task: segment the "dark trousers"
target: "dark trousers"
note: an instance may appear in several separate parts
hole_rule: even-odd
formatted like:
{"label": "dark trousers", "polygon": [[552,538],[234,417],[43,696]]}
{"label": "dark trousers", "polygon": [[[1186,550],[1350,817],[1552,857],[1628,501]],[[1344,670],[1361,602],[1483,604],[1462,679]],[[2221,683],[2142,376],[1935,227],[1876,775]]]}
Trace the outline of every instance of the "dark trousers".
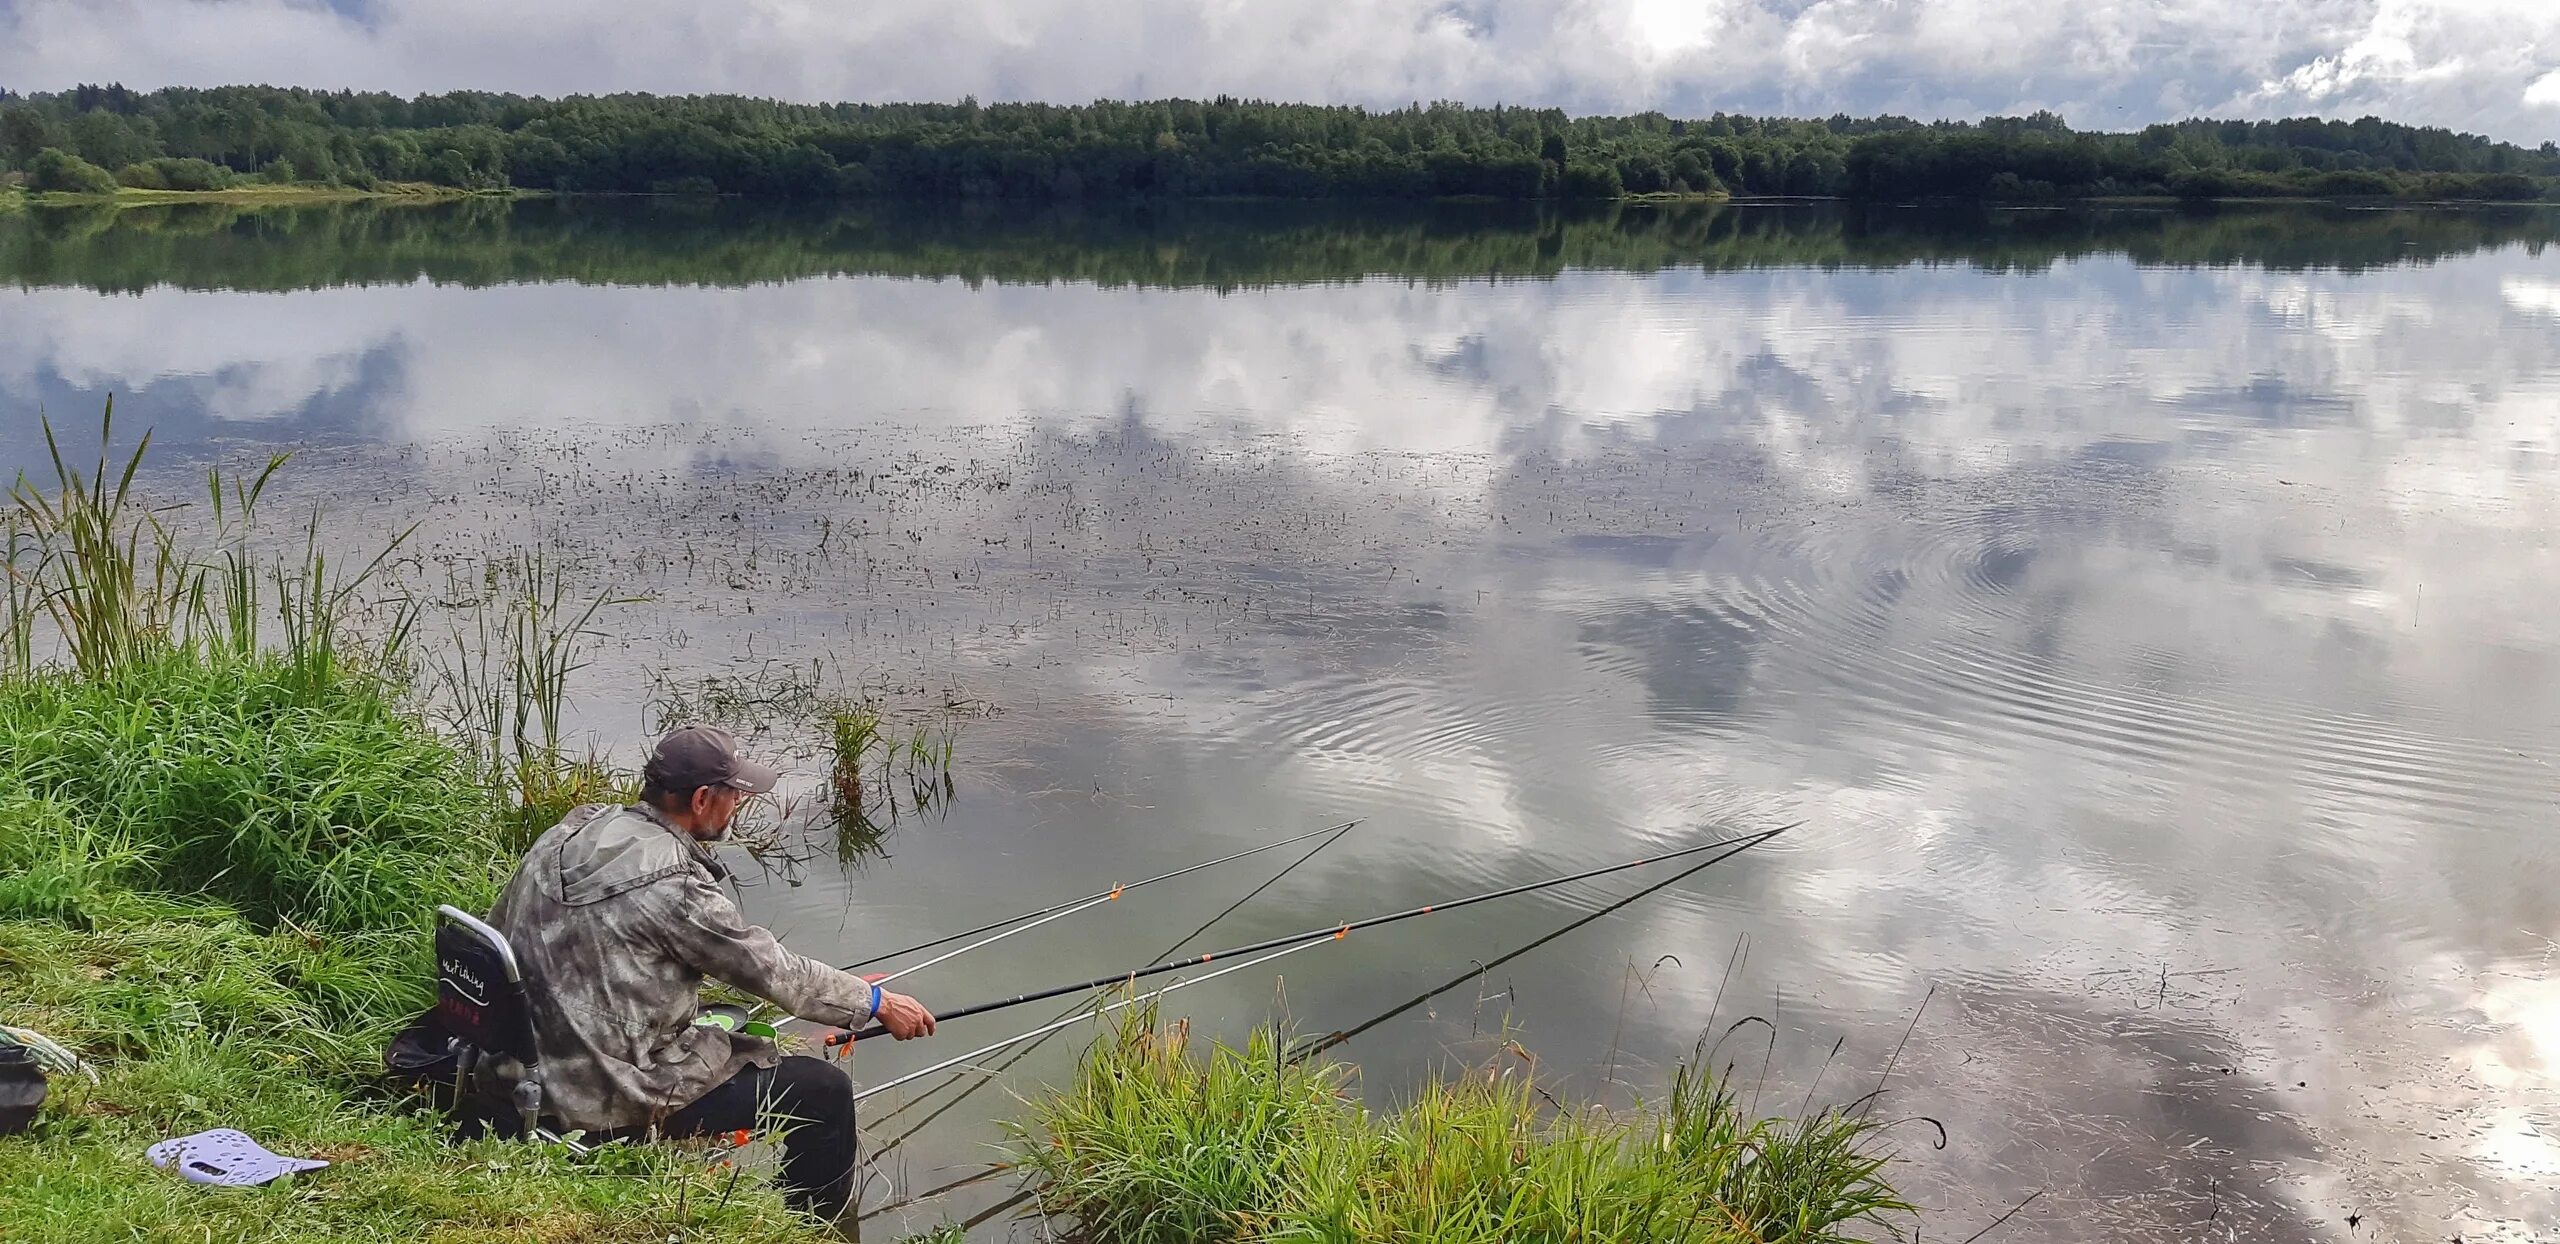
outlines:
{"label": "dark trousers", "polygon": [[847,1207],[852,1193],[858,1141],[852,1083],[841,1069],[815,1057],[787,1056],[773,1068],[748,1068],[657,1124],[657,1133],[669,1137],[701,1136],[777,1127],[785,1133],[785,1150],[780,1183],[792,1206],[831,1221]]}

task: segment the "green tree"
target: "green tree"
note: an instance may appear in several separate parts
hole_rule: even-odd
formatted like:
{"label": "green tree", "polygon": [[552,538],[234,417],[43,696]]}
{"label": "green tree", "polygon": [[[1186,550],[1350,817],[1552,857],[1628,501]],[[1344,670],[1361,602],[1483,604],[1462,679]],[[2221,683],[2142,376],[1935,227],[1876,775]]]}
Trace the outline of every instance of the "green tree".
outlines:
{"label": "green tree", "polygon": [[44,148],[30,160],[26,169],[28,190],[39,192],[86,194],[112,194],[119,188],[115,178],[104,169],[58,148]]}
{"label": "green tree", "polygon": [[106,110],[81,113],[67,126],[72,148],[83,158],[102,167],[112,168],[147,160],[162,154],[162,144],[150,119],[131,119]]}
{"label": "green tree", "polygon": [[[230,170],[204,160],[191,158],[162,157],[134,167],[140,170],[145,179],[159,183],[158,188],[181,191],[211,191],[228,187],[234,179]],[[119,170],[118,179],[131,187],[138,183],[125,180],[125,170]]]}
{"label": "green tree", "polygon": [[1577,162],[1567,167],[1559,188],[1559,196],[1570,199],[1612,199],[1620,197],[1625,191],[1616,165],[1591,162]]}

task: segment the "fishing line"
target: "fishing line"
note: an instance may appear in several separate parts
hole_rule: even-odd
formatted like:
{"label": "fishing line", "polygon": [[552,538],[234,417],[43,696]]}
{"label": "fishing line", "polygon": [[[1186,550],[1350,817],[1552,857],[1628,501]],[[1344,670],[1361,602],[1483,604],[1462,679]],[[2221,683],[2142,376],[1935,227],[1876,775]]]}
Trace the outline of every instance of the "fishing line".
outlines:
{"label": "fishing line", "polygon": [[885,974],[871,983],[884,985],[910,974],[934,966],[951,958],[995,943],[1055,920],[1074,915],[1098,905],[1115,900],[1122,891],[1116,890],[1055,911],[893,972]]}
{"label": "fishing line", "polygon": [[1359,1024],[1304,1043],[1287,1056],[1292,1063],[1300,1062],[1343,1044],[1468,981],[1481,978],[1514,959],[1539,948],[1657,892],[1680,882],[1726,858],[1718,855],[1585,914],[1502,955]]}
{"label": "fishing line", "polygon": [[1140,881],[1114,887],[1089,896],[997,920],[976,927],[897,950],[876,954],[841,967],[845,971],[854,971],[871,964],[929,949],[1028,920],[1042,918],[1074,908],[1110,900],[1127,891],[1185,875],[1327,833],[1338,833],[1361,823],[1364,817],[1303,833]]}
{"label": "fishing line", "polygon": [[[972,1051],[857,1091],[853,1096],[856,1102],[920,1078],[962,1066],[988,1054],[1081,1022],[1087,1017],[1080,1007],[1077,1013],[989,1044]],[[1107,1004],[1090,1012],[1097,1017],[1145,1001],[1152,1001],[1181,988],[1209,981],[1228,974],[1257,967],[1282,957],[1326,944],[1325,940],[1309,940],[1290,945],[1195,978],[1179,979],[1153,991]]]}
{"label": "fishing line", "polygon": [[[1355,827],[1356,821],[1337,828],[1332,835],[1205,921],[1152,957],[1160,959],[1177,953],[1186,945],[1298,869]],[[991,1081],[987,1077],[967,1081],[967,1087],[912,1126],[871,1151],[874,1159],[898,1148],[903,1141],[930,1124]],[[884,1123],[963,1080],[958,1075],[920,1093],[883,1114],[876,1122]],[[1011,1067],[1046,1042],[1045,1036],[1014,1052],[1005,1062],[993,1070],[1000,1072]],[[1081,1012],[1085,1005],[1079,1001],[1054,1017],[1063,1019]]]}

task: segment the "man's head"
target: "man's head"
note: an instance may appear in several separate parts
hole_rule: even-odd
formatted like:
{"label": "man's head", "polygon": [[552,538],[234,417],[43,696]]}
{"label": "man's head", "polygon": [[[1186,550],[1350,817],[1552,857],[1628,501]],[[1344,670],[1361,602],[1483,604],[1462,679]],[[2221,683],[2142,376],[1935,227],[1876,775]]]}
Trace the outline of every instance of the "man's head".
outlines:
{"label": "man's head", "polygon": [[642,799],[697,839],[714,842],[725,835],[744,796],[772,791],[779,777],[775,770],[741,756],[734,735],[715,727],[691,724],[671,732],[657,745],[643,770]]}

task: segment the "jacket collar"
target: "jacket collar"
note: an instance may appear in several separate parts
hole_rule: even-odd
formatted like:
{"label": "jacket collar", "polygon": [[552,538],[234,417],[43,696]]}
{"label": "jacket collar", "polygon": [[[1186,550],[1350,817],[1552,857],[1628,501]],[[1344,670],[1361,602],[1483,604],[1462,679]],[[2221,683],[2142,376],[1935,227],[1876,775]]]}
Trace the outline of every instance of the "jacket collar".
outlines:
{"label": "jacket collar", "polygon": [[694,860],[710,872],[715,881],[725,881],[730,875],[729,870],[720,862],[710,844],[703,842],[672,822],[662,811],[644,802],[636,802],[628,806],[627,810],[658,826],[682,844]]}

